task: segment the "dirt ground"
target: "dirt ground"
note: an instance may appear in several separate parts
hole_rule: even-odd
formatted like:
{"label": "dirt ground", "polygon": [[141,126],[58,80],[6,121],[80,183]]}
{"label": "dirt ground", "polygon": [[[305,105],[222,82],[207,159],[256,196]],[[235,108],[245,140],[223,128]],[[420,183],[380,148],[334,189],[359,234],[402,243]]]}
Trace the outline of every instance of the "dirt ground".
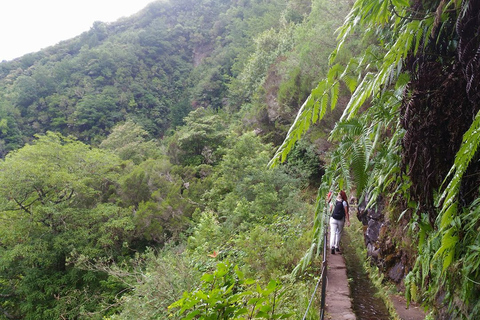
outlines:
{"label": "dirt ground", "polygon": [[422,309],[418,305],[410,303],[408,310],[406,307],[407,303],[405,298],[401,296],[397,295],[391,295],[390,298],[394,305],[397,313],[401,320],[423,320],[426,316]]}

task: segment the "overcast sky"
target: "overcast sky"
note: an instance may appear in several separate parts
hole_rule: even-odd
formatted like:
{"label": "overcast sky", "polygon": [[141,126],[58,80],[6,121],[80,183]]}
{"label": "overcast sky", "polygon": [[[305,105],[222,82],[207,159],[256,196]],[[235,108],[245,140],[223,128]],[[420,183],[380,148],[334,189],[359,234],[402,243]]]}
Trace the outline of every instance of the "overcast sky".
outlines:
{"label": "overcast sky", "polygon": [[54,45],[63,40],[69,39],[89,30],[95,21],[112,22],[122,17],[127,17],[138,12],[155,0],[0,0],[0,61],[13,59],[32,52]]}

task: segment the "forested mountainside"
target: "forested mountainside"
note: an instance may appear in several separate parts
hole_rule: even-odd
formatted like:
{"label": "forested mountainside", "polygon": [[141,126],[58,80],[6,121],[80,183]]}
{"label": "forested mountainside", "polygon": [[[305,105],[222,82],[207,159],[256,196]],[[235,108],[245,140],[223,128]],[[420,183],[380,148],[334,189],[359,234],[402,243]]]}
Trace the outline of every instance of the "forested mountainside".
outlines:
{"label": "forested mountainside", "polygon": [[[328,67],[328,55],[335,46],[333,33],[341,24],[351,4],[346,1],[193,1],[156,1],[134,16],[109,24],[96,22],[88,32],[38,52],[0,63],[0,139],[1,143],[0,196],[0,319],[174,319],[193,311],[200,291],[214,298],[204,312],[229,318],[246,313],[259,318],[282,314],[297,317],[304,312],[315,280],[307,274],[297,278],[289,276],[308,247],[312,230],[312,202],[319,184],[328,143],[324,129],[317,130],[291,153],[289,163],[273,169],[266,168],[276,146],[282,141],[299,107]],[[242,300],[248,302],[248,306],[237,308]]]}
{"label": "forested mountainside", "polygon": [[[248,23],[244,22],[257,17],[259,22],[266,15],[265,24],[259,23],[258,29],[252,30],[252,35],[274,25],[275,21],[268,21],[268,15],[281,13],[275,11],[275,7],[257,3],[244,7],[225,1],[202,3],[195,1],[155,2],[136,16],[111,24],[96,22],[90,30],[75,38],[44,50],[1,65],[4,110],[10,111],[7,125],[10,133],[2,137],[7,151],[19,146],[24,138],[50,130],[78,136],[83,141],[101,141],[116,123],[129,118],[140,124],[153,136],[162,136],[171,125],[181,124],[182,118],[192,110],[192,103],[205,106],[207,97],[218,97],[214,107],[219,108],[226,91],[226,82],[223,78],[230,77],[236,52],[252,45],[248,42]],[[207,71],[195,78],[194,67],[202,62]],[[226,28],[238,25],[237,36],[233,36]],[[210,62],[205,61],[208,56]]]}
{"label": "forested mountainside", "polygon": [[[96,22],[88,32],[38,52],[0,63],[0,234],[0,318],[9,319],[242,319],[303,318],[315,283],[325,215],[326,193],[343,188],[360,200],[357,217],[364,223],[370,266],[411,301],[421,302],[431,319],[476,319],[480,314],[478,128],[478,55],[480,43],[480,5],[478,1],[282,0],[173,0],[155,2],[134,16],[109,24]],[[310,320],[319,318],[314,305],[306,315]]]}
{"label": "forested mountainside", "polygon": [[[18,147],[37,133],[44,133],[49,130],[73,135],[86,142],[100,143],[116,123],[130,119],[142,126],[153,138],[162,137],[167,130],[181,124],[188,112],[199,107],[206,107],[217,110],[229,105],[238,107],[245,97],[243,88],[237,90],[240,97],[235,100],[232,94],[228,95],[228,86],[244,67],[255,47],[254,37],[268,29],[273,33],[264,45],[272,59],[293,47],[293,40],[288,30],[292,25],[301,21],[310,11],[310,3],[306,1],[265,1],[183,1],[155,2],[137,15],[109,24],[96,22],[91,29],[75,38],[38,52],[21,57],[13,61],[0,63],[0,73],[2,93],[2,111],[7,121],[1,137],[4,142],[3,154]],[[279,43],[281,37],[284,44]]]}

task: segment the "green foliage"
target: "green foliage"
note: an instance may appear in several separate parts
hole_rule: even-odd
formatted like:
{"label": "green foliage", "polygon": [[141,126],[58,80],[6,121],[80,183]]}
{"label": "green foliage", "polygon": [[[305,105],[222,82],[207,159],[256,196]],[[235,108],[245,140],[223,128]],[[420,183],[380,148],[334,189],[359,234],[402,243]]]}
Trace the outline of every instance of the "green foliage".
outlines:
{"label": "green foliage", "polygon": [[274,29],[266,30],[255,39],[256,47],[255,53],[251,57],[241,73],[238,77],[239,84],[232,86],[232,91],[241,90],[242,92],[237,94],[242,97],[242,101],[249,101],[263,84],[267,75],[267,72],[271,65],[281,56],[293,48],[294,44],[294,39],[293,35],[294,27],[292,24],[286,24],[278,31]]}
{"label": "green foliage", "polygon": [[38,98],[36,85],[37,86],[36,80],[33,78],[25,76],[21,76],[16,79],[12,90],[15,95],[15,104],[16,104],[22,107],[27,107]]}
{"label": "green foliage", "polygon": [[4,223],[0,229],[2,236],[2,253],[0,261],[1,306],[16,317],[35,318],[70,318],[95,311],[100,300],[107,300],[123,290],[123,286],[102,287],[105,274],[79,270],[69,258],[76,252],[92,257],[118,257],[124,254],[123,244],[135,239],[134,225],[129,211],[101,201],[108,199],[110,183],[116,179],[119,160],[115,155],[91,148],[77,141],[51,133],[44,136],[39,136],[35,142],[9,154],[0,164],[2,185],[0,191],[2,201],[0,215]]}
{"label": "green foliage", "polygon": [[279,26],[279,17],[287,6],[291,17],[301,16],[308,11],[308,3],[284,0],[264,1],[199,1],[183,0],[172,2],[159,1],[137,15],[109,24],[98,22],[87,32],[35,54],[31,54],[9,62],[4,62],[0,67],[0,85],[7,101],[20,111],[19,130],[26,138],[49,130],[58,131],[65,135],[72,134],[84,141],[99,143],[118,122],[132,119],[155,137],[163,136],[169,129],[183,124],[183,119],[195,106],[220,110],[228,104],[229,84],[242,68],[253,49],[252,38],[268,29]]}
{"label": "green foliage", "polygon": [[[478,229],[478,218],[473,207],[479,190],[472,190],[472,178],[466,175],[467,169],[476,174],[478,167],[473,163],[477,159],[478,135],[478,114],[465,133],[449,174],[439,180],[445,179],[443,190],[432,190],[427,181],[413,181],[416,157],[429,152],[417,148],[405,158],[401,158],[402,147],[406,149],[413,136],[419,133],[419,139],[435,133],[419,126],[408,125],[414,104],[426,91],[419,91],[424,81],[419,70],[424,68],[426,73],[432,72],[429,64],[439,64],[439,70],[443,70],[460,56],[462,61],[470,53],[463,45],[462,41],[470,41],[469,35],[464,32],[465,18],[478,11],[472,3],[453,1],[410,3],[403,1],[381,1],[357,0],[339,32],[337,47],[331,55],[329,71],[303,104],[284,141],[269,164],[273,166],[285,160],[295,144],[310,128],[324,117],[328,109],[338,108],[340,85],[350,90],[351,95],[340,120],[331,134],[331,139],[339,143],[331,155],[317,201],[317,208],[322,208],[324,196],[333,186],[348,187],[351,181],[361,196],[363,190],[373,194],[371,206],[380,194],[387,193],[393,198],[406,195],[401,204],[405,210],[418,210],[410,223],[412,234],[417,232],[419,243],[415,268],[406,278],[408,298],[422,301],[432,308],[441,296],[449,305],[446,311],[455,318],[474,318],[480,308],[473,297],[478,294],[478,274],[468,267],[477,256],[477,238],[467,228]],[[344,57],[343,48],[358,31],[363,32],[367,47],[360,56],[338,64],[338,57]],[[441,100],[430,96],[429,103],[420,106],[435,110],[449,107],[451,98],[453,107],[459,104],[452,96]],[[474,80],[470,77],[465,82],[447,71],[444,79],[456,79],[442,84],[446,87],[458,86],[469,91]],[[428,206],[429,194],[441,193],[436,202],[441,214],[420,211],[426,206],[430,212],[437,209]],[[325,221],[317,209],[314,231],[317,242]],[[415,183],[425,183],[423,194],[409,195],[407,190]],[[477,103],[470,97],[465,113],[478,111]],[[311,261],[315,239],[303,262]],[[456,141],[445,139],[439,145],[449,143],[456,145]],[[448,118],[445,125],[455,126],[455,121]],[[415,62],[426,60],[425,66],[418,66]],[[402,162],[404,166],[405,177],[400,170]],[[415,199],[419,201],[418,205],[412,205]],[[471,194],[462,196],[462,191]],[[438,142],[442,137],[434,137]]]}
{"label": "green foliage", "polygon": [[132,168],[119,181],[123,206],[133,206],[135,214],[133,219],[139,233],[142,234],[145,240],[163,244],[168,240],[178,240],[179,234],[185,230],[194,207],[188,197],[183,194],[185,188],[184,183],[178,175],[173,172],[173,167],[167,159],[163,158],[156,159],[158,160],[149,159]]}
{"label": "green foliage", "polygon": [[213,176],[214,184],[206,196],[211,206],[222,218],[230,231],[250,229],[251,225],[261,221],[265,222],[270,221],[277,214],[283,214],[292,210],[287,205],[297,182],[280,170],[265,171],[271,150],[268,146],[261,143],[260,138],[251,133],[239,137],[233,136],[228,140],[231,144],[217,170]]}
{"label": "green foliage", "polygon": [[227,262],[221,262],[217,264],[217,269],[212,273],[206,273],[201,277],[202,282],[196,290],[184,293],[181,299],[169,306],[169,309],[179,309],[172,312],[173,315],[181,319],[286,319],[291,317],[287,314],[278,313],[278,307],[282,302],[282,298],[283,294],[281,286],[277,281],[271,280],[264,289],[254,280],[245,278],[243,273],[239,270],[238,266],[234,266]]}
{"label": "green foliage", "polygon": [[138,255],[129,262],[128,267],[121,265],[102,264],[98,263],[93,267],[98,268],[105,269],[112,281],[124,283],[129,288],[128,293],[116,299],[114,303],[121,304],[122,308],[121,312],[111,316],[110,319],[167,319],[169,314],[168,306],[173,303],[185,292],[193,290],[199,281],[201,274],[195,269],[191,267],[190,260],[187,256],[177,252],[179,248],[168,246],[161,250],[155,250],[151,248],[147,248],[146,252]]}
{"label": "green foliage", "polygon": [[150,158],[155,158],[157,155],[159,146],[152,140],[148,140],[148,132],[140,126],[132,121],[128,121],[123,124],[116,125],[112,130],[112,133],[105,139],[101,143],[99,147],[101,148],[110,150],[114,152],[123,160],[131,160],[136,164],[137,164]]}
{"label": "green foliage", "polygon": [[247,233],[240,235],[239,239],[235,241],[235,248],[244,253],[242,259],[248,269],[249,273],[265,280],[276,278],[289,273],[293,270],[300,259],[303,252],[307,249],[308,241],[311,236],[308,232],[303,232],[308,223],[304,216],[300,215],[293,215],[291,216],[278,216],[271,224],[265,225],[258,225],[254,227]]}
{"label": "green foliage", "polygon": [[177,164],[197,166],[203,164],[214,164],[218,162],[221,155],[220,148],[223,144],[226,137],[226,125],[221,116],[205,109],[199,108],[188,115],[185,119],[185,125],[177,130],[170,143],[168,152],[173,163]]}
{"label": "green foliage", "polygon": [[[344,65],[339,63],[333,64],[335,58],[341,50],[348,37],[353,31],[359,22],[363,25],[371,24],[371,29],[366,34],[365,38],[375,32],[376,27],[381,28],[386,13],[384,6],[368,5],[369,1],[357,1],[344,24],[340,30],[337,47],[331,56],[331,66],[325,78],[312,90],[311,94],[303,104],[284,142],[277,151],[271,162],[273,166],[280,161],[285,161],[287,155],[297,140],[309,129],[311,124],[319,121],[325,116],[328,107],[333,109],[337,106],[339,87],[342,82],[352,93],[342,119],[351,119],[357,115],[362,105],[370,98],[381,98],[385,88],[395,85],[398,89],[402,84],[396,84],[397,80],[404,85],[404,81],[401,77],[401,63],[408,53],[414,39],[420,39],[422,35],[417,28],[419,22],[415,20],[409,23],[392,24],[395,29],[393,33],[402,31],[391,48],[384,44],[380,49],[375,45],[370,46],[361,57],[351,59]],[[383,54],[382,50],[386,52],[385,58],[381,60],[375,59],[377,54]],[[378,14],[372,13],[378,10]]]}
{"label": "green foliage", "polygon": [[226,235],[214,212],[208,211],[201,212],[197,211],[193,216],[193,220],[195,223],[195,227],[192,231],[187,243],[187,251],[190,251],[190,256],[195,258],[197,262],[196,268],[203,272],[212,268],[216,261],[209,258],[215,258],[220,253],[225,244]]}
{"label": "green foliage", "polygon": [[119,164],[119,159],[113,155],[90,147],[80,142],[52,133],[48,133],[44,136],[38,136],[34,144],[28,145],[17,151],[10,153],[2,163],[2,179],[3,183],[0,189],[3,195],[7,197],[12,205],[26,213],[30,214],[37,204],[40,205],[68,203],[81,207],[86,207],[95,200],[108,185],[108,177],[115,179],[116,175],[114,168]]}
{"label": "green foliage", "polygon": [[[470,128],[465,134],[463,138],[463,142],[456,156],[455,161],[446,179],[451,178],[449,183],[442,195],[439,202],[442,206],[438,219],[441,232],[442,245],[438,250],[434,257],[443,259],[443,270],[447,269],[453,261],[456,249],[460,244],[458,234],[460,231],[458,205],[457,199],[459,195],[462,179],[469,165],[476,154],[480,140],[479,128],[480,120],[478,113]],[[478,221],[478,217],[474,220]]]}
{"label": "green foliage", "polygon": [[298,177],[308,185],[309,184],[315,186],[320,184],[321,178],[323,174],[323,165],[324,165],[320,159],[320,155],[316,152],[313,145],[308,145],[304,142],[300,141],[294,148],[288,156],[287,162],[286,164],[288,173]]}
{"label": "green foliage", "polygon": [[7,102],[0,97],[0,157],[4,157],[9,152],[15,150],[19,148],[23,145],[22,135],[19,128],[16,118],[16,110]]}
{"label": "green foliage", "polygon": [[309,208],[300,197],[298,190],[298,182],[287,175],[279,168],[272,170],[265,170],[271,151],[269,147],[262,144],[259,138],[252,134],[245,134],[240,137],[231,137],[229,141],[230,149],[226,149],[225,154],[212,177],[211,189],[204,196],[207,200],[206,209],[197,211],[193,216],[193,227],[188,242],[187,251],[194,261],[197,268],[201,270],[208,270],[215,261],[212,257],[226,258],[244,268],[246,272],[267,281],[274,276],[280,276],[291,271],[300,257],[299,254],[306,249],[308,234],[304,232],[308,219]]}
{"label": "green foliage", "polygon": [[98,94],[85,95],[78,103],[76,110],[73,114],[74,119],[74,125],[77,127],[81,137],[88,141],[90,137],[94,137],[99,136],[102,140],[106,135],[107,130],[112,127],[116,123],[123,120],[123,115],[117,111],[117,107],[115,102],[115,98],[118,94],[118,92],[115,88],[109,87],[105,87],[102,93]]}
{"label": "green foliage", "polygon": [[308,95],[311,89],[310,84],[311,79],[302,78],[301,72],[302,70],[297,66],[288,76],[286,81],[282,82],[278,90],[278,99],[279,103],[284,104],[290,106],[296,106],[301,105],[304,100]]}
{"label": "green foliage", "polygon": [[[8,154],[1,165],[0,216],[5,223],[0,229],[0,309],[19,318],[58,319],[62,318],[167,319],[167,307],[186,293],[178,309],[185,309],[179,319],[201,303],[210,307],[195,309],[207,317],[222,318],[281,318],[304,311],[308,284],[291,279],[287,291],[272,279],[290,273],[307,247],[309,218],[308,191],[301,194],[299,176],[310,180],[320,167],[312,147],[300,145],[290,159],[290,166],[266,170],[273,148],[261,141],[273,141],[270,131],[263,137],[243,131],[254,129],[268,111],[274,111],[267,121],[274,135],[283,130],[298,102],[303,100],[326,64],[331,32],[340,22],[347,2],[314,1],[310,18],[310,2],[301,0],[247,1],[204,1],[181,0],[172,2],[155,2],[138,15],[110,24],[98,22],[88,32],[40,52],[0,65],[0,144],[2,155]],[[70,134],[101,149],[90,147],[72,138],[49,132],[21,149],[15,150],[34,135],[50,130]],[[221,109],[233,110],[251,99],[257,109],[244,116],[229,115]],[[224,257],[239,267],[223,263],[195,289],[201,272],[210,270]],[[165,138],[169,160],[162,156],[165,152],[152,138]],[[283,104],[277,113],[270,103],[278,96]],[[239,270],[263,281],[248,281]],[[341,90],[338,84],[332,91],[335,100]],[[145,249],[146,245],[165,248],[160,251]],[[202,301],[200,291],[212,298]]]}

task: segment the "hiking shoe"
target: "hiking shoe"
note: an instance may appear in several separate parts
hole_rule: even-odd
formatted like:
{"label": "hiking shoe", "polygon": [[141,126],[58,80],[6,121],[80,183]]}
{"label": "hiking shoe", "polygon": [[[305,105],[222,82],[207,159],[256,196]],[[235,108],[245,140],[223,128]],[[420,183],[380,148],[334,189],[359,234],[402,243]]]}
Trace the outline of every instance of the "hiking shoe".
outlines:
{"label": "hiking shoe", "polygon": [[331,254],[335,254],[335,249],[333,246],[331,249]]}

